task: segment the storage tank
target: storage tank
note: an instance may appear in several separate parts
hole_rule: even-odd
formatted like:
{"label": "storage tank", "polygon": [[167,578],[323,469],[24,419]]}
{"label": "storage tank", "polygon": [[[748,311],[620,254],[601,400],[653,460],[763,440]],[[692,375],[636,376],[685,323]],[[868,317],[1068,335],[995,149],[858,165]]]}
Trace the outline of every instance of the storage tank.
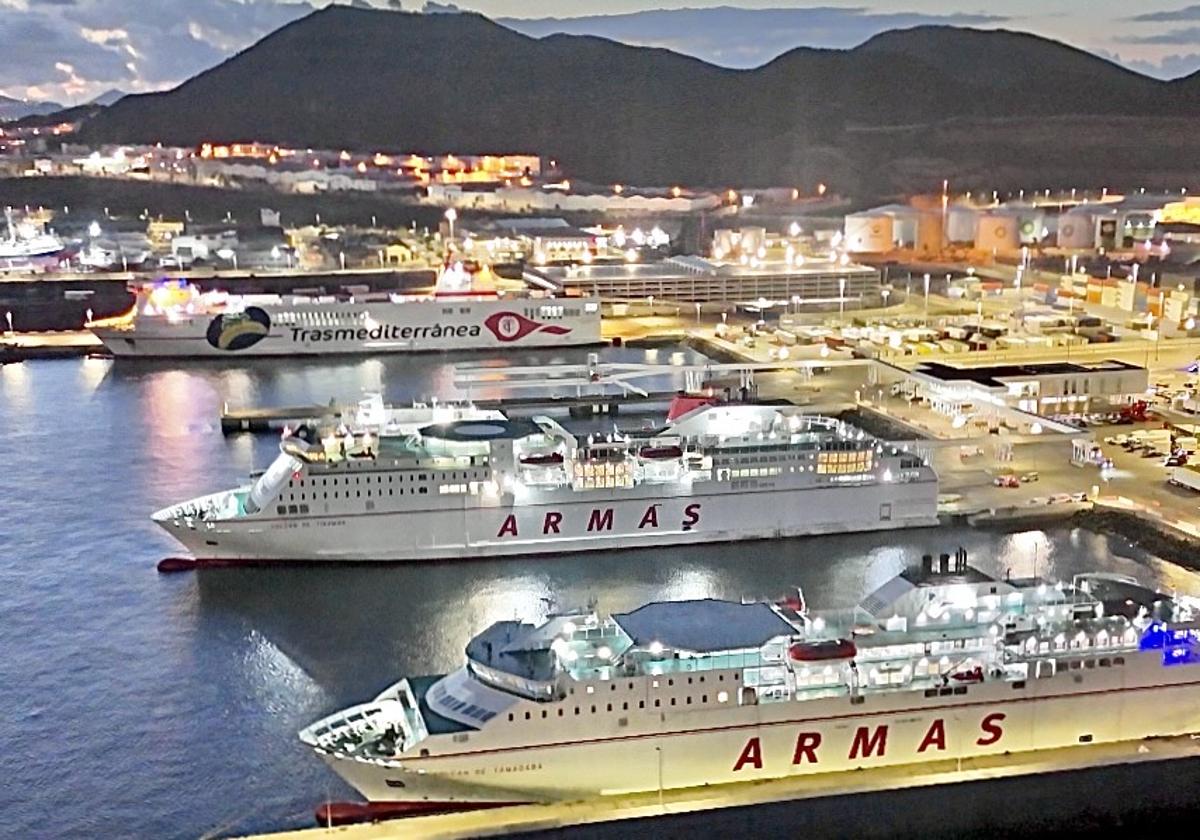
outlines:
{"label": "storage tank", "polygon": [[915,250],[919,253],[930,254],[940,252],[943,245],[943,239],[942,220],[939,212],[922,211],[917,218]]}
{"label": "storage tank", "polygon": [[1036,244],[1042,240],[1045,227],[1045,217],[1043,212],[1032,208],[1027,210],[1023,210],[1018,213],[1018,234],[1020,244],[1027,245]]}
{"label": "storage tank", "polygon": [[844,246],[849,253],[883,253],[893,249],[893,218],[885,213],[867,212],[846,215],[844,225]]}
{"label": "storage tank", "polygon": [[974,242],[977,231],[977,224],[981,212],[974,208],[964,205],[955,205],[948,208],[946,218],[946,238],[948,243],[969,244]]}
{"label": "storage tank", "polygon": [[989,212],[979,214],[974,242],[974,248],[986,252],[1009,253],[1019,250],[1019,220],[1017,216],[1005,213]]}
{"label": "storage tank", "polygon": [[1094,247],[1095,241],[1095,223],[1091,214],[1082,212],[1070,212],[1060,216],[1058,221],[1057,240],[1057,247],[1067,249],[1089,249]]}

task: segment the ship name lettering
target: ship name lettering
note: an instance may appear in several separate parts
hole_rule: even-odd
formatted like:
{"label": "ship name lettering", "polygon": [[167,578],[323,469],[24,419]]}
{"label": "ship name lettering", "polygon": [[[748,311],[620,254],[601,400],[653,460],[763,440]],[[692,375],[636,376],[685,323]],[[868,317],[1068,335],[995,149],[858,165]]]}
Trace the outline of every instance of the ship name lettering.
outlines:
{"label": "ship name lettering", "polygon": [[759,737],[752,737],[746,744],[733,767],[733,772],[737,772],[747,765],[751,765],[756,769],[762,770],[763,764],[761,742]]}
{"label": "ship name lettering", "polygon": [[380,324],[373,328],[361,327],[318,328],[290,327],[292,340],[298,343],[306,343],[340,341],[395,340],[479,337],[482,329],[477,325],[448,325],[438,324],[422,326],[398,326],[390,324]]}
{"label": "ship name lettering", "polygon": [[944,720],[941,717],[933,721],[921,742],[917,750],[918,754],[924,752],[931,747],[935,747],[937,750],[942,751],[946,749],[946,737]]}
{"label": "ship name lettering", "polygon": [[613,508],[606,508],[602,513],[600,509],[593,509],[590,515],[587,527],[588,532],[613,529]]}
{"label": "ship name lettering", "polygon": [[657,512],[658,504],[651,504],[646,510],[639,523],[638,527],[639,531],[648,525],[655,528],[659,527]]}
{"label": "ship name lettering", "polygon": [[504,535],[518,536],[518,530],[516,514],[508,514],[497,534],[497,539],[506,536]]}
{"label": "ship name lettering", "polygon": [[552,533],[556,534],[560,533],[560,526],[562,519],[562,513],[555,511],[549,511],[545,514],[543,526],[543,535]]}
{"label": "ship name lettering", "polygon": [[797,766],[805,761],[814,764],[818,762],[816,751],[822,740],[822,735],[818,732],[803,732],[798,735],[795,747],[792,764]]}
{"label": "ship name lettering", "polygon": [[870,733],[870,728],[865,726],[858,727],[853,738],[849,754],[849,759],[872,757],[877,751],[879,756],[883,756],[886,752],[886,746],[888,730],[887,724],[875,727],[874,733]]}
{"label": "ship name lettering", "polygon": [[701,503],[692,503],[687,506],[684,511],[684,518],[681,526],[683,531],[691,530],[691,528],[699,523],[700,519],[700,515]]}
{"label": "ship name lettering", "polygon": [[980,727],[986,734],[975,741],[978,746],[989,746],[998,742],[1003,736],[1003,730],[998,724],[1006,718],[1005,713],[991,713],[982,720]]}

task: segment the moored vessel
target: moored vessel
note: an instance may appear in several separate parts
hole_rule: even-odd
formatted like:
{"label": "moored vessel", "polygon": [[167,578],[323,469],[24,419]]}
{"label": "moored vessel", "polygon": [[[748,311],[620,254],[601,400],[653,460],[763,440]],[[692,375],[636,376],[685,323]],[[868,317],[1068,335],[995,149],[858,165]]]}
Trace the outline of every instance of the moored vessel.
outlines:
{"label": "moored vessel", "polygon": [[547,416],[518,420],[501,416],[432,424],[403,435],[372,426],[342,433],[284,437],[277,460],[251,484],[172,505],[152,517],[201,560],[240,561],[437,560],[744,540],[934,525],[937,520],[937,477],[921,451],[879,440],[838,419],[805,414],[798,408],[755,404],[713,404],[710,400],[647,433],[576,436]]}
{"label": "moored vessel", "polygon": [[410,295],[386,292],[330,295],[234,295],[217,291],[202,291],[186,281],[161,281],[131,286],[137,297],[133,310],[124,315],[88,323],[88,327],[116,357],[227,358],[233,356],[305,356],[354,353],[381,353],[579,346],[600,343],[600,302],[590,297],[554,297],[526,290],[503,291],[492,284],[478,285],[459,265],[443,269],[432,295]]}
{"label": "moored vessel", "polygon": [[1200,615],[1195,598],[1158,593],[1122,576],[1084,573],[1067,582],[988,576],[967,565],[963,551],[900,573],[849,610],[813,611],[796,600],[741,603],[709,599],[649,604],[608,616],[591,609],[554,613],[538,624],[501,620],[467,643],[465,665],[448,675],[402,679],[370,701],[330,715],[301,731],[300,739],[372,803],[486,803],[537,802],[823,773],[1188,734],[1200,731]]}

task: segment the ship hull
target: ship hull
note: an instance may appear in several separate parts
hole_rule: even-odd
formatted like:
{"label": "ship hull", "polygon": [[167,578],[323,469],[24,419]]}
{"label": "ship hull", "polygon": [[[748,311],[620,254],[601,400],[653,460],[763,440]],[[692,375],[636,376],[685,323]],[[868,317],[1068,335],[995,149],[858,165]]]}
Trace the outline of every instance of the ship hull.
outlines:
{"label": "ship hull", "polygon": [[499,500],[492,505],[462,503],[452,508],[298,517],[257,516],[206,523],[162,516],[157,520],[200,561],[413,561],[496,557],[756,540],[937,525],[936,481],[857,486],[682,494],[674,487],[643,485],[623,498],[567,491],[521,505]]}
{"label": "ship hull", "polygon": [[254,316],[226,322],[219,314],[170,319],[139,315],[131,326],[94,326],[92,331],[117,358],[223,358],[271,356],[311,356],[578,346],[600,344],[601,338],[599,303],[596,299],[413,300],[400,303],[330,304],[322,307],[275,304],[246,307]]}
{"label": "ship hull", "polygon": [[[409,800],[490,802],[545,801],[740,782],[939,761],[1188,734],[1200,731],[1200,683],[1194,671],[1173,684],[1163,679],[1167,669],[1153,663],[1145,687],[1132,687],[1124,668],[1064,673],[1017,688],[1005,680],[973,685],[965,696],[926,698],[921,691],[869,696],[856,705],[846,695],[833,699],[687,711],[606,712],[608,697],[593,697],[601,702],[586,731],[569,711],[564,723],[554,716],[529,728],[535,744],[515,747],[488,740],[486,733],[473,733],[440,755],[401,759],[391,766],[328,755],[322,756],[335,771],[370,801]],[[686,689],[695,696],[704,689]]]}

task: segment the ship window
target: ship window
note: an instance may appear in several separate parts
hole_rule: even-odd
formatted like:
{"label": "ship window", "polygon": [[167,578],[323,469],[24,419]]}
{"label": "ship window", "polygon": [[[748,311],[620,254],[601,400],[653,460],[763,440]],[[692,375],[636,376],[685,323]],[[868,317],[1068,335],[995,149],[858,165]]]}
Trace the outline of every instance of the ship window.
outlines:
{"label": "ship window", "polygon": [[1101,658],[1099,661],[1099,667],[1111,667],[1111,659],[1107,658]]}
{"label": "ship window", "polygon": [[427,494],[428,490],[428,488],[424,486],[423,486],[419,488],[419,493],[423,494]]}
{"label": "ship window", "polygon": [[934,697],[938,696],[938,689],[934,688],[924,690],[924,697]]}
{"label": "ship window", "polygon": [[692,704],[692,698],[689,694],[689,696],[687,696],[685,702],[688,706]]}
{"label": "ship window", "polygon": [[953,693],[956,695],[963,695],[967,694],[968,690],[968,686],[957,686],[953,688]]}
{"label": "ship window", "polygon": [[673,686],[673,678],[670,678],[668,681],[668,685],[671,686]]}
{"label": "ship window", "polygon": [[675,707],[676,703],[676,698],[672,697],[671,699],[670,697],[670,705]]}
{"label": "ship window", "polygon": [[624,702],[623,704],[622,702],[622,709],[623,711],[627,711],[629,707],[629,706],[628,702]]}
{"label": "ship window", "polygon": [[720,691],[717,696],[718,703],[724,703],[728,701],[728,693],[724,691]]}
{"label": "ship window", "polygon": [[708,702],[708,698],[707,694],[703,694],[701,698],[701,702],[706,704]]}
{"label": "ship window", "polygon": [[597,706],[593,705],[591,707],[591,714],[595,714],[597,710]]}
{"label": "ship window", "polygon": [[629,690],[633,690],[634,686],[633,682],[629,682],[628,685]]}
{"label": "ship window", "polygon": [[1014,690],[1024,689],[1027,683],[1023,680],[1018,680],[1011,685]]}
{"label": "ship window", "polygon": [[654,704],[656,708],[660,707],[661,705],[661,700],[659,699],[655,699]]}
{"label": "ship window", "polygon": [[524,716],[526,720],[530,720],[531,718],[531,712],[527,711],[526,711]]}
{"label": "ship window", "polygon": [[508,719],[511,723],[514,719],[514,714],[509,712],[508,717]]}
{"label": "ship window", "polygon": [[693,679],[690,675],[688,678],[688,684],[692,684],[693,683]]}
{"label": "ship window", "polygon": [[640,709],[644,709],[645,707],[645,702],[646,701],[642,700],[638,702],[638,708]]}
{"label": "ship window", "polygon": [[1113,658],[1113,666],[1123,666],[1125,663],[1125,658],[1122,656],[1118,656]]}
{"label": "ship window", "polygon": [[546,710],[542,710],[541,715],[544,720],[548,717],[548,711]]}
{"label": "ship window", "polygon": [[705,682],[705,675],[704,677],[703,675],[699,677],[699,681],[702,683]]}
{"label": "ship window", "polygon": [[612,712],[613,708],[612,704],[610,703],[606,705],[606,708],[608,712]]}
{"label": "ship window", "polygon": [[579,715],[580,713],[580,706],[575,706],[574,711],[575,715]]}
{"label": "ship window", "polygon": [[564,710],[560,707],[557,711],[557,713],[559,717],[563,717],[564,715]]}

